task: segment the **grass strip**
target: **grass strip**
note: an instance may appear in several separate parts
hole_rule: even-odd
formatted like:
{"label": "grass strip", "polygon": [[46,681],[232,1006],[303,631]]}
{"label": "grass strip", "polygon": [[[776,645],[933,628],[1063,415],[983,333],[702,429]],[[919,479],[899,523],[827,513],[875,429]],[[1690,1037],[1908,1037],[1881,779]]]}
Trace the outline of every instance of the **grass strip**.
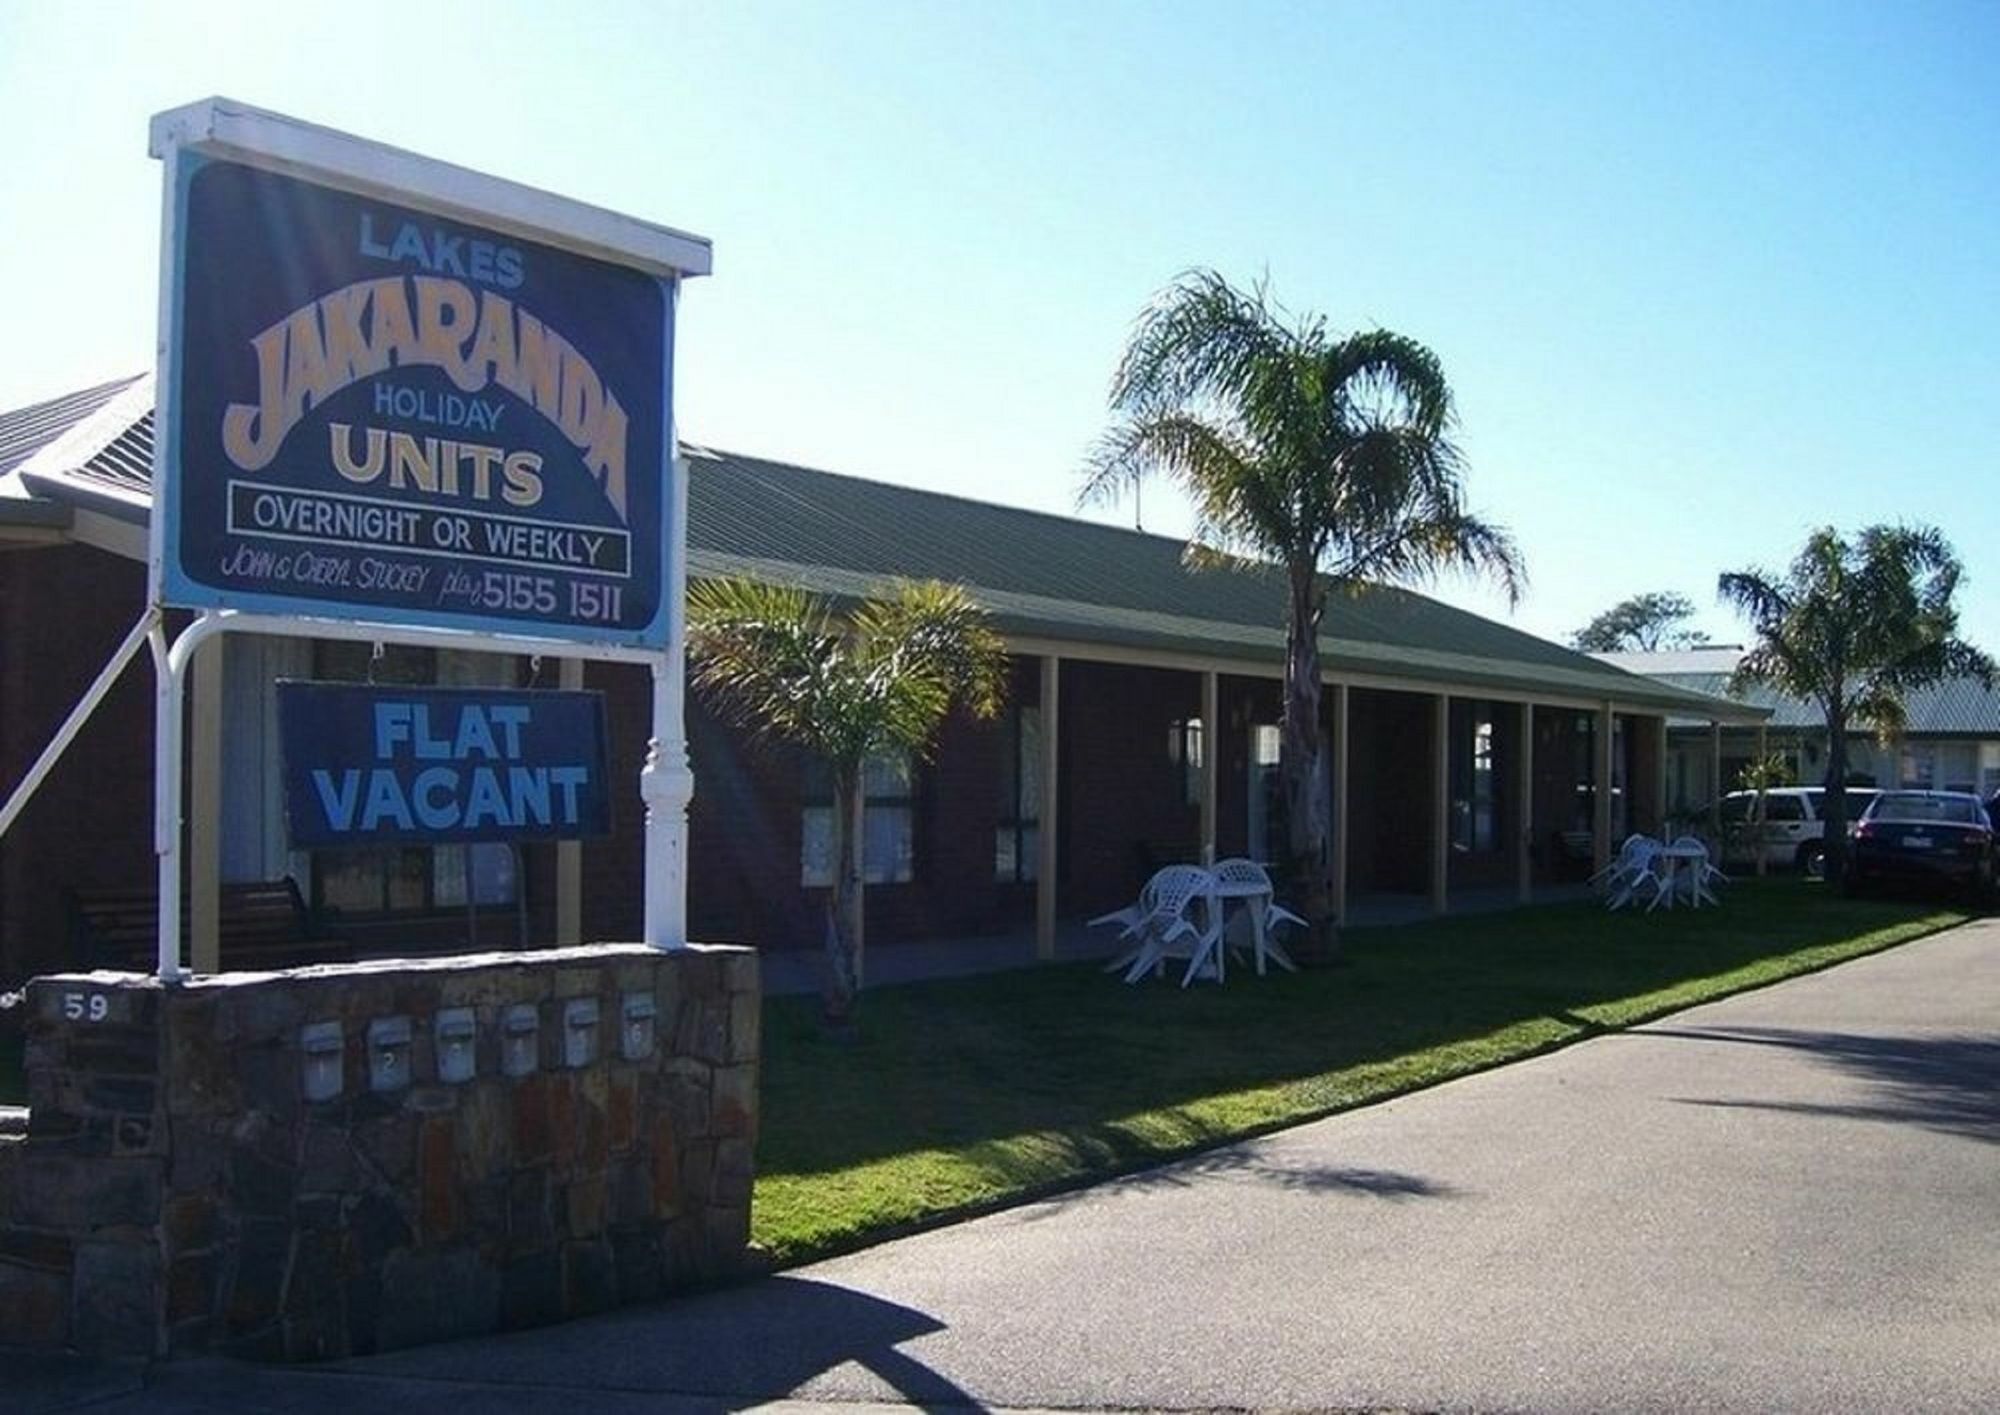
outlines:
{"label": "grass strip", "polygon": [[1739,881],[1720,910],[1630,915],[1582,902],[1348,933],[1346,965],[1293,976],[1233,972],[1227,986],[1123,985],[1088,963],[883,989],[864,997],[860,1040],[842,1045],[820,1036],[812,998],[774,998],[766,1004],[763,1113],[752,1237],[779,1264],[791,1264],[1400,1094],[1909,941],[1966,920],[1964,911],[1849,899],[1805,880]]}

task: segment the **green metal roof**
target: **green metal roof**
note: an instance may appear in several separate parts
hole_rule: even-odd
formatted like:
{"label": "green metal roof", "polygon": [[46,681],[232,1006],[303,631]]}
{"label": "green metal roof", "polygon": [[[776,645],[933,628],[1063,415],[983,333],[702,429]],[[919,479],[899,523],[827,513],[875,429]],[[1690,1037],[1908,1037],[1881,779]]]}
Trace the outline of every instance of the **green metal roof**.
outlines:
{"label": "green metal roof", "polygon": [[[2000,692],[1991,691],[1974,678],[1960,678],[1911,692],[1907,697],[1908,735],[1952,737],[2000,737]],[[1768,726],[1774,730],[1824,731],[1825,715],[1816,705],[1759,686],[1738,695],[1739,700],[1772,711]],[[1671,673],[1656,675],[1658,680],[1672,686],[1711,696],[1727,696],[1728,673]],[[1692,725],[1674,721],[1675,726]]]}
{"label": "green metal roof", "polygon": [[[1268,569],[1190,569],[1183,540],[717,451],[690,448],[690,569],[697,575],[741,574],[796,583],[833,595],[859,596],[889,578],[939,578],[964,584],[1010,633],[1062,641],[1233,659],[1274,668],[1282,663],[1286,597],[1282,578]],[[1372,586],[1330,601],[1321,646],[1330,669],[1448,686],[1587,698],[1749,722],[1762,716],[1756,709],[1685,692],[1407,590]]]}
{"label": "green metal roof", "polygon": [[[1282,665],[1286,597],[1281,577],[1266,568],[1190,570],[1180,539],[690,446],[688,550],[692,574],[745,574],[843,596],[863,595],[894,578],[937,578],[965,585],[1010,634],[1076,645],[1082,657],[1091,645],[1239,662],[1273,672]],[[1378,676],[1428,686],[1616,702],[1623,707],[1742,722],[1761,720],[1761,709],[1708,697],[1617,667],[1413,592],[1373,586],[1331,600],[1321,641],[1325,663],[1334,672]],[[150,495],[151,414],[142,409],[124,426],[103,428],[85,462],[36,478],[35,493],[143,520]],[[0,444],[40,445],[96,412],[132,379],[13,414],[0,414]]]}

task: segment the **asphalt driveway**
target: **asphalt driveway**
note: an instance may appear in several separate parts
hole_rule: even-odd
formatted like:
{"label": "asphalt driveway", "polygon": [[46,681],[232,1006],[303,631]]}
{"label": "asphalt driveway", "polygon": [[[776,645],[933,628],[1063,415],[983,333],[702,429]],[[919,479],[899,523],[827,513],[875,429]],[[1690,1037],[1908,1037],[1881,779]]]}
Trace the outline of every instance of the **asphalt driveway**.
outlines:
{"label": "asphalt driveway", "polygon": [[2000,922],[1983,924],[1558,1053],[1148,1173],[723,1292],[566,1326],[293,1373],[202,1363],[156,1371],[145,1389],[93,1409],[419,1410],[710,1411],[782,1398],[1028,1407],[1534,1410],[1993,1410],[2000,1401]]}

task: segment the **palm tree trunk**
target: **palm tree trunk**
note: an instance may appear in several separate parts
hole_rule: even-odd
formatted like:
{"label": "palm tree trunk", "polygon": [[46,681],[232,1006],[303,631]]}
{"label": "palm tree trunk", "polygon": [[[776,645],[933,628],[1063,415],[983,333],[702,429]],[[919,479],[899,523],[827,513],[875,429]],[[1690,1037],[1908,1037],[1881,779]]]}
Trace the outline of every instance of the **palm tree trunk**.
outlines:
{"label": "palm tree trunk", "polygon": [[1281,732],[1280,773],[1286,808],[1290,873],[1311,931],[1299,953],[1303,960],[1326,963],[1338,956],[1339,946],[1332,906],[1331,810],[1325,737],[1320,718],[1321,693],[1318,631],[1321,608],[1320,589],[1311,564],[1291,570],[1285,687]]}
{"label": "palm tree trunk", "polygon": [[860,953],[862,945],[862,812],[861,775],[859,770],[838,766],[834,773],[833,829],[834,863],[826,936],[827,972],[823,993],[824,1017],[829,1026],[840,1030],[849,1027],[860,987]]}
{"label": "palm tree trunk", "polygon": [[1838,695],[1827,712],[1829,739],[1822,814],[1823,822],[1824,880],[1832,886],[1844,881],[1848,853],[1846,784],[1847,770],[1847,739],[1845,708]]}

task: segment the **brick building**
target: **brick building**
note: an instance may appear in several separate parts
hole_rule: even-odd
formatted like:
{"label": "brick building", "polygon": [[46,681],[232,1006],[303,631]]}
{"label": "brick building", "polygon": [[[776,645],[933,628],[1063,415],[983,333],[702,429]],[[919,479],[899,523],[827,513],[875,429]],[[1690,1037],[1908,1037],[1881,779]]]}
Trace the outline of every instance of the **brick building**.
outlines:
{"label": "brick building", "polygon": [[[998,723],[950,722],[929,762],[881,761],[871,766],[868,835],[870,945],[1055,929],[1129,899],[1153,865],[1215,854],[1277,858],[1276,774],[1285,593],[1275,575],[1188,570],[1175,539],[690,447],[688,553],[691,575],[745,574],[850,596],[897,575],[962,582],[994,615],[1015,657],[1011,705]],[[1764,713],[1636,675],[1404,590],[1375,589],[1335,602],[1323,643],[1341,907],[1364,896],[1401,893],[1441,911],[1466,892],[1528,896],[1536,885],[1575,875],[1627,830],[1657,827],[1665,804],[1663,725],[1668,717],[1751,724]],[[272,683],[288,676],[394,682],[584,684],[607,694],[615,778],[635,780],[646,745],[649,682],[641,668],[530,662],[491,655],[228,635],[191,690],[189,811],[192,885],[292,878],[314,914],[358,950],[636,937],[640,926],[642,813],[636,790],[614,804],[613,834],[584,844],[291,852],[285,839]],[[143,608],[150,493],[152,379],[142,375],[0,416],[0,779],[17,783]],[[74,923],[79,894],[151,883],[152,675],[130,669],[0,846],[0,980],[95,961]],[[726,729],[691,695],[690,935],[775,949],[818,944],[830,813],[823,779],[795,754]]]}

